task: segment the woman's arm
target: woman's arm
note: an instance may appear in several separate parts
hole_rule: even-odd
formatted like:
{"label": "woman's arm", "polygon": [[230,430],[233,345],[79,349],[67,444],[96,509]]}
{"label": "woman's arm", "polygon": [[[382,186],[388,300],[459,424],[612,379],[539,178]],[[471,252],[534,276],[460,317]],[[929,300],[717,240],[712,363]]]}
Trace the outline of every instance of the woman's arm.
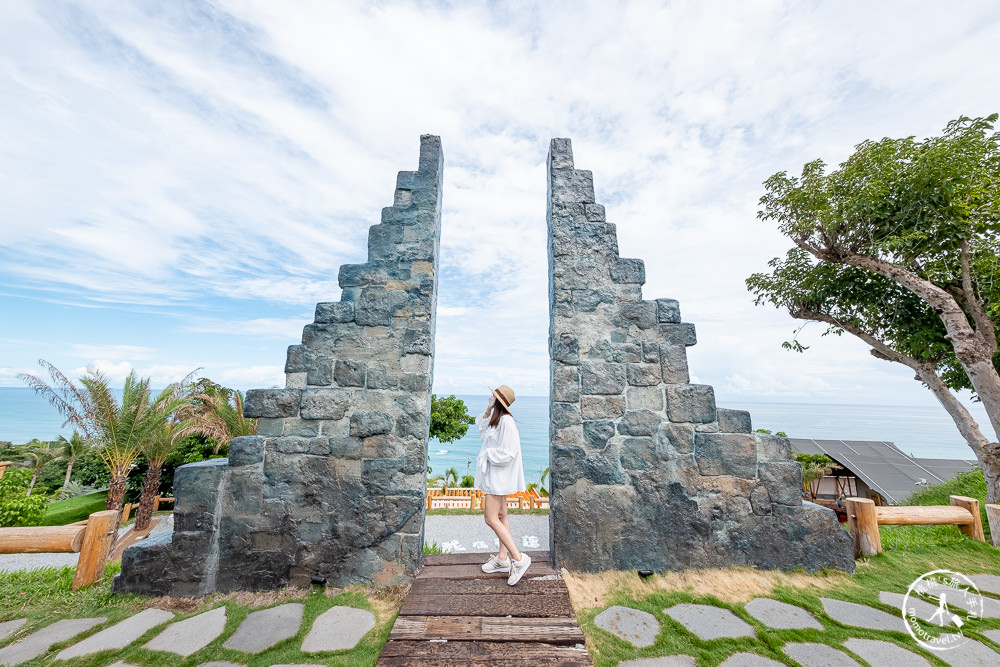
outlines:
{"label": "woman's arm", "polygon": [[486,456],[490,463],[497,466],[510,465],[520,451],[519,434],[512,418],[504,415],[498,426],[499,445],[485,450]]}

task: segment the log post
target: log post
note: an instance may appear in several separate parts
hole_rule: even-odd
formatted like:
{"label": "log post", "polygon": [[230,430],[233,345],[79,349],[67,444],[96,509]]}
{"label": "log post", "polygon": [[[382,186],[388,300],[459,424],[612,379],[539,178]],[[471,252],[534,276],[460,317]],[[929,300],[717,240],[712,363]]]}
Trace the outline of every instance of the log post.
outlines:
{"label": "log post", "polygon": [[12,461],[0,461],[0,478],[2,478],[4,474],[7,467],[12,465]]}
{"label": "log post", "polygon": [[106,510],[91,514],[85,529],[78,563],[72,585],[73,590],[88,586],[102,578],[114,536],[118,514],[116,510]]}
{"label": "log post", "polygon": [[849,530],[855,541],[855,558],[872,556],[882,552],[882,548],[875,507],[875,503],[871,500],[854,497],[845,499]]}
{"label": "log post", "polygon": [[971,524],[963,525],[959,526],[963,534],[975,540],[985,542],[985,538],[982,526],[978,499],[962,496],[952,495],[950,498],[950,505],[961,507],[967,510],[972,514],[973,520]]}
{"label": "log post", "polygon": [[1000,505],[996,504],[986,504],[985,506],[988,522],[991,532],[991,539],[993,547],[1000,547]]}

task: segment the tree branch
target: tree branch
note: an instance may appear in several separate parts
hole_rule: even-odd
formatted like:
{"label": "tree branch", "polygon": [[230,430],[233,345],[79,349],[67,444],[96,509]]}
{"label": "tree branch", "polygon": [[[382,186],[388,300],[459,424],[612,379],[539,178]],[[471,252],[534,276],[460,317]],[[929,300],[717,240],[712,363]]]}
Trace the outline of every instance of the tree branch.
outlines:
{"label": "tree branch", "polygon": [[970,257],[970,250],[968,240],[962,238],[961,247],[962,288],[964,298],[964,304],[966,309],[972,317],[978,334],[980,338],[980,343],[988,353],[990,358],[996,354],[997,348],[996,331],[993,323],[975,294],[971,278]]}
{"label": "tree branch", "polygon": [[866,331],[857,326],[847,322],[843,322],[829,314],[819,311],[802,308],[794,309],[789,306],[789,313],[793,318],[820,321],[842,329],[864,341],[872,348],[871,353],[878,358],[903,364],[915,370],[923,363],[918,360],[905,355],[890,347]]}

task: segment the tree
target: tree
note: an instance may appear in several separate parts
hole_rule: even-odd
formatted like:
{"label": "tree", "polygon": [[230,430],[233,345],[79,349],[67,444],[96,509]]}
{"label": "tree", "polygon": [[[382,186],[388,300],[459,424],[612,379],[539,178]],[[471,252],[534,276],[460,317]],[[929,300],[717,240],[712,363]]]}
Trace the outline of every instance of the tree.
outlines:
{"label": "tree", "polygon": [[141,446],[141,452],[146,457],[148,464],[138,509],[136,513],[135,530],[145,530],[149,525],[154,510],[155,500],[159,493],[161,470],[167,458],[177,447],[180,430],[177,421],[167,421],[162,423],[151,433],[150,437],[143,439]]}
{"label": "tree", "polygon": [[48,499],[40,495],[30,495],[26,493],[32,473],[26,468],[8,468],[4,475],[0,479],[0,527],[27,526],[36,526],[40,524],[45,514],[48,503]]}
{"label": "tree", "polygon": [[[746,281],[757,302],[785,308],[794,318],[827,324],[826,334],[849,332],[870,346],[873,357],[906,365],[943,405],[978,459],[986,478],[989,502],[1000,501],[1000,443],[990,441],[953,392],[969,388],[984,407],[995,432],[1000,434],[1000,362],[997,333],[1000,320],[1000,138],[993,128],[998,116],[983,118],[960,118],[948,124],[942,135],[917,142],[913,137],[862,142],[841,166],[827,175],[820,159],[806,164],[799,179],[781,172],[767,179],[758,218],[776,222],[779,230],[796,245],[782,258],[770,260],[771,273],[756,273]],[[783,346],[800,352],[806,349],[796,338]]]}
{"label": "tree", "polygon": [[454,467],[446,469],[444,477],[445,481],[445,486],[450,487],[454,486],[458,484],[458,474],[456,469]]}
{"label": "tree", "polygon": [[470,424],[475,423],[475,419],[469,414],[463,401],[453,395],[440,398],[432,394],[429,437],[435,438],[442,443],[448,443],[462,438],[467,432]]}
{"label": "tree", "polygon": [[34,488],[39,475],[45,467],[52,463],[57,461],[59,457],[59,452],[51,448],[49,442],[41,442],[34,439],[28,446],[26,457],[32,470],[32,475],[25,495],[30,496]]}
{"label": "tree", "polygon": [[826,454],[811,454],[795,452],[792,459],[800,463],[802,470],[802,479],[804,491],[808,492],[811,501],[815,501],[818,494],[821,480],[835,470],[839,470],[843,468]]}
{"label": "tree", "polygon": [[201,434],[216,441],[213,454],[218,454],[220,449],[227,446],[232,438],[257,434],[257,420],[243,416],[243,393],[221,386],[203,377],[194,383],[189,402],[181,410],[180,416],[186,421],[178,436],[182,438],[192,434]]}
{"label": "tree", "polygon": [[70,439],[60,436],[59,440],[62,444],[62,455],[67,459],[67,467],[63,484],[63,488],[60,492],[59,500],[66,498],[66,492],[65,487],[69,484],[75,461],[89,449],[90,443],[82,437],[78,431],[74,430],[73,434]]}

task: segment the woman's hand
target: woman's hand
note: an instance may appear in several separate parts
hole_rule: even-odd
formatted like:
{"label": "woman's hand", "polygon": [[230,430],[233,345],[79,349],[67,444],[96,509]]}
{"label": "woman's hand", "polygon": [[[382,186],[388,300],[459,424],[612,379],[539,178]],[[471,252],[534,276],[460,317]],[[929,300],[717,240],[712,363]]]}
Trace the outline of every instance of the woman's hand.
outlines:
{"label": "woman's hand", "polygon": [[495,396],[491,394],[489,398],[487,407],[485,413],[484,411],[484,416],[488,415],[494,407],[495,401]]}

